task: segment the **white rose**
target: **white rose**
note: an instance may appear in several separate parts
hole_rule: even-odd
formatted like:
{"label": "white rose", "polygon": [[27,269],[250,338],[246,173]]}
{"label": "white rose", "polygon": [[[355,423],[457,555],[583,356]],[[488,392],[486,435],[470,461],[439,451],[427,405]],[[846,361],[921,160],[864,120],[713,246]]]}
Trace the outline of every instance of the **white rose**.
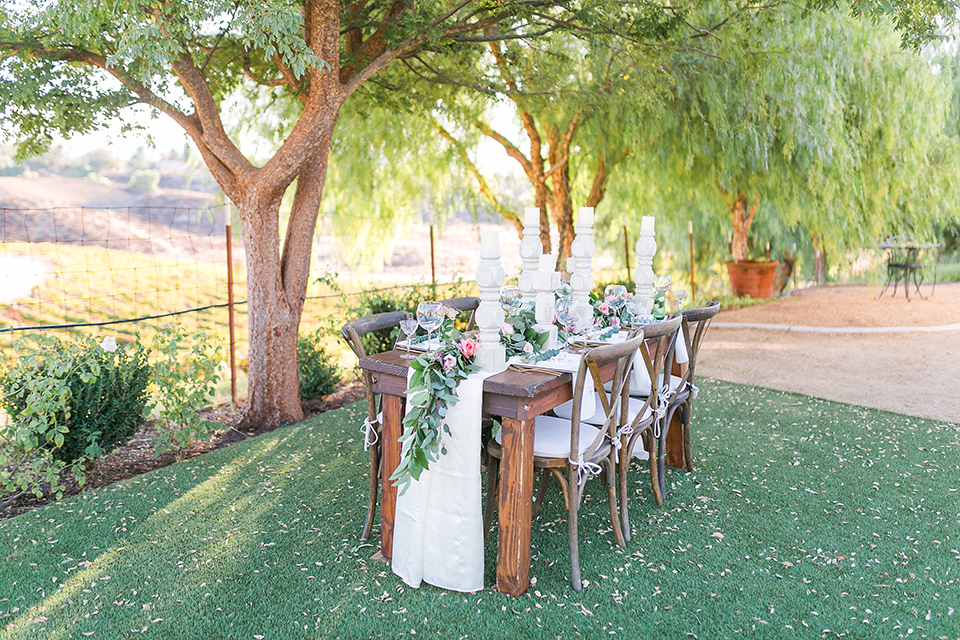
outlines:
{"label": "white rose", "polygon": [[523,352],[530,354],[534,352],[534,347],[531,342],[526,342],[523,348]]}
{"label": "white rose", "polygon": [[104,338],[102,342],[98,344],[103,350],[112,353],[117,351],[118,347],[115,337],[109,336]]}

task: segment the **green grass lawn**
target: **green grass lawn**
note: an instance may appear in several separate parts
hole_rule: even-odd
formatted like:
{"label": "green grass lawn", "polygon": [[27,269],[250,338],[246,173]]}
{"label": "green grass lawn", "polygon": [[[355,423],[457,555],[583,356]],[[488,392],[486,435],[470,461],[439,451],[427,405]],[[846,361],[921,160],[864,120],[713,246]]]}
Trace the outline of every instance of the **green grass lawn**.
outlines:
{"label": "green grass lawn", "polygon": [[428,636],[446,638],[562,637],[693,638],[757,637],[958,638],[960,629],[960,430],[958,426],[747,386],[704,380],[695,415],[696,473],[668,470],[668,501],[656,508],[645,475],[635,466],[634,539],[624,551],[614,545],[600,482],[590,482],[581,521],[582,570],[589,584],[580,595],[571,591],[562,500],[556,490],[534,524],[530,591],[515,599],[494,592],[495,539],[487,543],[487,589],[474,595],[405,587],[384,565],[369,560],[375,546],[358,540],[365,501],[365,456],[358,431],[363,409],[358,404],[0,523],[0,638],[279,638]]}

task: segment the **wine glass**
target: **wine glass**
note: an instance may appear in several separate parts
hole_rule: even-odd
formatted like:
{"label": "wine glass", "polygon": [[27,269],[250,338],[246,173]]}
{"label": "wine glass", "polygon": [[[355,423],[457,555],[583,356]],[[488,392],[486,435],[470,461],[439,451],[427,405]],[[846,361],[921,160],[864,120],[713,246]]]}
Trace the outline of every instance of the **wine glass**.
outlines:
{"label": "wine glass", "polygon": [[561,278],[560,287],[556,291],[556,297],[560,300],[573,297],[573,290],[568,278]]}
{"label": "wine glass", "polygon": [[686,289],[674,289],[673,294],[676,299],[678,303],[678,311],[682,311],[683,302],[686,297],[687,293]]}
{"label": "wine glass", "polygon": [[633,326],[640,323],[640,319],[641,315],[640,310],[640,301],[635,297],[633,298],[629,298],[626,302],[627,311],[629,316],[629,322],[631,326]]}
{"label": "wine glass", "polygon": [[580,305],[579,301],[572,297],[570,298],[563,298],[558,301],[556,306],[557,316],[565,331],[565,335],[567,346],[571,345],[571,335],[573,331],[580,319]]}
{"label": "wine glass", "polygon": [[611,284],[606,286],[604,296],[607,303],[613,312],[614,316],[618,315],[620,310],[625,306],[627,291],[624,285]]}
{"label": "wine glass", "polygon": [[665,294],[666,292],[670,291],[672,283],[671,275],[667,274],[663,274],[656,276],[654,282],[654,289],[657,291]]}
{"label": "wine glass", "polygon": [[501,306],[508,316],[514,316],[519,310],[523,303],[521,290],[515,286],[505,286],[501,288],[500,297],[500,302]]}
{"label": "wine glass", "polygon": [[420,327],[427,331],[428,335],[427,346],[428,351],[431,350],[431,346],[432,332],[440,327],[443,321],[444,315],[443,305],[435,301],[423,301],[418,304],[417,309],[417,321]]}
{"label": "wine glass", "polygon": [[406,347],[407,353],[401,356],[402,359],[414,359],[416,356],[411,355],[411,341],[417,330],[419,323],[412,313],[407,313],[404,319],[401,320],[399,324],[401,331],[406,335],[407,339]]}

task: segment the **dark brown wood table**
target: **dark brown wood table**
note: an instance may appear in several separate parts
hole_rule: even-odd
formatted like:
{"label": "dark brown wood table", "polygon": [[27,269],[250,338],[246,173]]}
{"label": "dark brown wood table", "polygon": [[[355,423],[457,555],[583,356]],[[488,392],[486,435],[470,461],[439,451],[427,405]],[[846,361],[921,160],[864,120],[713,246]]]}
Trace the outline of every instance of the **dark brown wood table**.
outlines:
{"label": "dark brown wood table", "polygon": [[[498,524],[497,589],[505,594],[522,595],[529,585],[531,513],[533,494],[533,438],[534,418],[572,397],[571,373],[558,376],[534,372],[506,370],[487,379],[484,383],[483,412],[502,417],[502,451],[500,492],[498,499]],[[402,433],[408,366],[397,350],[362,358],[359,366],[374,373],[376,392],[383,394],[383,419],[381,481],[382,492],[381,511],[381,552],[387,559],[392,556],[393,530],[396,506],[396,488],[387,480],[398,466],[400,455],[399,437]]]}
{"label": "dark brown wood table", "polygon": [[[518,596],[527,590],[529,583],[531,520],[533,493],[533,446],[535,417],[572,398],[572,374],[555,375],[509,369],[484,380],[483,412],[502,417],[502,452],[500,489],[498,499],[498,522],[497,589],[506,594]],[[389,560],[392,556],[397,490],[388,479],[399,464],[401,447],[398,441],[402,433],[408,365],[398,350],[361,358],[360,367],[374,374],[374,391],[383,395],[381,478],[381,554]],[[613,363],[600,373],[606,378],[613,377]]]}

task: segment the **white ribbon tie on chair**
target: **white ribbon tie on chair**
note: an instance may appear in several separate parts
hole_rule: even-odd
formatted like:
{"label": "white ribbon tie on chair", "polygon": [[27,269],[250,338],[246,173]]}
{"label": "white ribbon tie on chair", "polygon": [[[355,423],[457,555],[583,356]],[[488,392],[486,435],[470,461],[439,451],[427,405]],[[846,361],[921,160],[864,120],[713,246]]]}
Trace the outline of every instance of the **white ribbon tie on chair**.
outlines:
{"label": "white ribbon tie on chair", "polygon": [[372,422],[369,417],[370,416],[365,417],[364,422],[360,430],[364,435],[364,451],[368,451],[370,447],[376,445],[379,439],[378,433],[375,425],[382,424],[382,412],[378,414],[376,422]]}
{"label": "white ribbon tie on chair", "polygon": [[654,436],[659,439],[661,434],[661,423],[666,414],[670,398],[670,391],[669,386],[662,386],[658,391],[657,395],[658,399],[657,407],[655,411],[657,419],[655,423]]}
{"label": "white ribbon tie on chair", "polygon": [[590,476],[600,474],[602,471],[602,467],[596,463],[585,461],[584,460],[581,454],[576,462],[572,459],[567,459],[573,466],[577,467],[578,477],[578,485],[582,486],[585,480]]}

